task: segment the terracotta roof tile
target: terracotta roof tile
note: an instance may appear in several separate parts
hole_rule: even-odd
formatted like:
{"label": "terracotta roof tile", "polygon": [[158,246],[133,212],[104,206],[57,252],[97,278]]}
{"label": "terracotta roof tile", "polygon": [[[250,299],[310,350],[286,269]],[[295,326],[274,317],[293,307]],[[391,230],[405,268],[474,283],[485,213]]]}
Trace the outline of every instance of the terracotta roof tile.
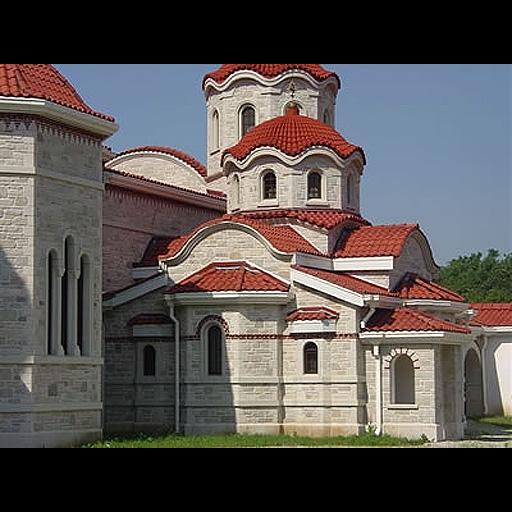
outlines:
{"label": "terracotta roof tile", "polygon": [[347,274],[309,268],[301,266],[294,266],[291,268],[318,278],[340,287],[353,291],[362,295],[379,295],[391,297],[398,297],[398,295],[390,292],[384,288],[362,280]]}
{"label": "terracotta roof tile", "polygon": [[435,318],[430,315],[411,309],[403,308],[404,309],[379,310],[374,314],[366,325],[366,332],[451,332],[464,334],[468,334],[472,331],[461,326]]}
{"label": "terracotta roof tile", "polygon": [[472,309],[477,311],[476,315],[470,324],[477,326],[481,325],[489,327],[505,327],[512,326],[512,303],[472,303]]}
{"label": "terracotta roof tile", "polygon": [[208,74],[204,77],[203,84],[203,88],[207,80],[211,79],[220,84],[224,83],[228,78],[237,72],[248,70],[253,71],[267,79],[272,79],[276,78],[282,74],[292,70],[299,70],[307,72],[315,79],[320,82],[324,81],[331,77],[337,78],[339,87],[341,87],[341,81],[339,77],[336,73],[328,71],[319,64],[224,64],[216,71]]}
{"label": "terracotta roof tile", "polygon": [[288,292],[291,287],[287,283],[263,271],[252,266],[246,262],[217,262],[209,265],[203,269],[182,281],[166,292],[170,294],[195,293],[207,292]]}
{"label": "terracotta roof tile", "polygon": [[122,152],[115,157],[118,158],[118,157],[135,153],[158,153],[172,156],[185,163],[195,170],[203,177],[207,177],[208,173],[207,168],[197,160],[191,156],[181,151],[172,148],[157,146],[144,146],[130,149]]}
{"label": "terracotta roof tile", "polygon": [[320,210],[310,209],[280,209],[274,210],[253,211],[240,213],[240,215],[254,220],[283,221],[296,221],[316,227],[330,230],[336,228],[342,224],[349,223],[356,225],[370,225],[367,221],[357,215],[349,214],[339,210],[325,209]]}
{"label": "terracotta roof tile", "polygon": [[69,82],[50,64],[0,64],[0,96],[9,97],[43,99],[66,107],[110,121],[116,121],[113,117],[94,111],[84,101]]}
{"label": "terracotta roof tile", "polygon": [[289,157],[297,157],[307,150],[316,147],[325,147],[331,150],[344,160],[359,151],[366,162],[366,158],[363,149],[348,142],[332,127],[315,119],[300,115],[297,108],[289,108],[286,115],[269,120],[255,127],[242,138],[238,144],[224,151],[222,161],[229,155],[241,162],[257,149],[270,147],[278,150]]}
{"label": "terracotta roof tile", "polygon": [[290,313],[287,318],[287,321],[291,322],[298,321],[316,321],[333,320],[337,320],[341,316],[337,312],[325,307],[305,307],[296,310]]}
{"label": "terracotta roof tile", "polygon": [[413,231],[420,229],[418,224],[412,224],[410,225],[365,226],[364,226],[349,232],[334,255],[337,258],[352,258],[373,257],[390,256],[399,257],[402,253],[406,241]]}
{"label": "terracotta roof tile", "polygon": [[232,222],[252,228],[262,235],[275,249],[281,252],[292,254],[298,252],[315,255],[321,255],[323,254],[290,226],[274,226],[262,221],[257,221],[249,219],[241,215],[228,215],[208,222],[200,226],[187,235],[171,242],[166,253],[160,256],[158,260],[162,260],[174,257],[181,251],[188,241],[192,239],[198,232],[211,226],[227,222]]}
{"label": "terracotta roof tile", "polygon": [[428,299],[458,302],[466,302],[464,297],[451,290],[436,283],[424,279],[413,273],[408,273],[399,284],[396,290],[402,299]]}

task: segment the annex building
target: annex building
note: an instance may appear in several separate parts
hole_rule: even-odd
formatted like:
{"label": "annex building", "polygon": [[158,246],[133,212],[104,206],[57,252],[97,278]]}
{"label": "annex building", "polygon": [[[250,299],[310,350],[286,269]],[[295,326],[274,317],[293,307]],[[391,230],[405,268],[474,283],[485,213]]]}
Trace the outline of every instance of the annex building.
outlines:
{"label": "annex building", "polygon": [[440,273],[428,241],[418,224],[380,225],[366,220],[360,206],[366,161],[365,151],[336,132],[336,109],[342,78],[318,64],[225,64],[202,79],[208,123],[208,160],[205,164],[173,147],[137,147],[114,154],[105,144],[118,128],[114,118],[89,108],[69,82],[50,64],[0,64],[0,447],[56,447],[97,440],[106,432],[173,431],[185,434],[220,433],[290,434],[324,436],[359,434],[370,428],[380,433],[439,441],[463,437],[466,417],[487,414],[512,414],[512,304],[469,304],[463,297],[435,283]]}

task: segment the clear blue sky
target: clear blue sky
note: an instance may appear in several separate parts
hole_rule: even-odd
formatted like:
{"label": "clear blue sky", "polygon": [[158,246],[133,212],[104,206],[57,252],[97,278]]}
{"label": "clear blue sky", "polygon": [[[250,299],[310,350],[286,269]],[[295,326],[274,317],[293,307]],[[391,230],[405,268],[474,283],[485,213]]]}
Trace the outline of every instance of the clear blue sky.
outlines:
{"label": "clear blue sky", "polygon": [[[418,223],[429,239],[437,262],[442,265],[457,257],[494,248],[505,254],[512,253],[512,66],[508,64],[322,64],[326,68],[339,74],[343,82],[337,105],[337,128],[347,140],[364,148],[368,162],[362,184],[362,215],[374,224]],[[55,64],[92,108],[115,117],[121,130],[105,143],[117,152],[144,145],[166,146],[181,150],[206,164],[206,105],[201,86],[204,75],[217,69],[221,64]]]}

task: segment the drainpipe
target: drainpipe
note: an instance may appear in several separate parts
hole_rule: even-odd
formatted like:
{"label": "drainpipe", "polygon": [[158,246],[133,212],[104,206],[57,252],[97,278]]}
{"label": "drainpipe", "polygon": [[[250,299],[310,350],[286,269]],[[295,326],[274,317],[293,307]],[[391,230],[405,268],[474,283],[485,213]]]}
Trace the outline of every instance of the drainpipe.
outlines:
{"label": "drainpipe", "polygon": [[175,307],[174,303],[169,301],[170,315],[169,315],[175,326],[175,434],[180,435],[180,375],[181,371],[180,350],[180,324],[175,315]]}
{"label": "drainpipe", "polygon": [[381,436],[383,431],[383,417],[382,394],[382,371],[381,358],[380,347],[377,343],[373,347],[373,354],[375,359],[376,381],[376,430],[375,434],[378,436]]}

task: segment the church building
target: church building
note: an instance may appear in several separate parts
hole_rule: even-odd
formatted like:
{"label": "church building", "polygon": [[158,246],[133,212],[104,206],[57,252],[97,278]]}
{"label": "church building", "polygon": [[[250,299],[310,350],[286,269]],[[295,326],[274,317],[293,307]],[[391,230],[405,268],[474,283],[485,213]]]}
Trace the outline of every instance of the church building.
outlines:
{"label": "church building", "polygon": [[363,147],[345,139],[335,128],[341,77],[318,64],[225,64],[203,77],[208,132],[206,165],[173,147],[145,146],[114,153],[104,143],[119,129],[113,117],[92,110],[58,71],[50,64],[0,64],[0,446],[66,446],[98,439],[106,433],[173,432],[186,435],[226,433],[331,436],[360,434],[368,430],[382,434],[439,441],[463,438],[466,416],[512,412],[512,305],[470,305],[463,297],[437,284],[439,269],[426,236],[417,222],[382,226],[366,219],[361,209],[366,157]]}

